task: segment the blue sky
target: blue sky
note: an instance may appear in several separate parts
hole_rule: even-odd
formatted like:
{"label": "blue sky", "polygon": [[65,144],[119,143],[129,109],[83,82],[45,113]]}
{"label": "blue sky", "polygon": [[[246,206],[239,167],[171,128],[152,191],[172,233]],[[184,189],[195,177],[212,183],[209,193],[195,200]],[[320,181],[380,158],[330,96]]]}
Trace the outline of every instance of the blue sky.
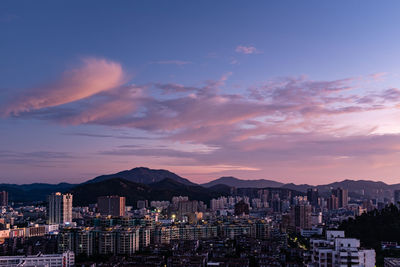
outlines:
{"label": "blue sky", "polygon": [[[234,175],[244,178],[267,178],[287,182],[317,183],[319,178],[327,182],[343,178],[383,179],[388,182],[395,181],[398,170],[394,163],[398,152],[392,142],[397,143],[397,93],[399,65],[399,2],[395,1],[196,1],[2,1],[0,5],[0,111],[4,112],[0,120],[0,164],[3,182],[62,181],[78,182],[96,175],[141,166],[169,169],[192,180],[202,182],[223,175]],[[355,152],[337,149],[350,143],[355,146]],[[91,84],[92,78],[101,81],[100,89]],[[325,92],[327,87],[334,91],[335,100]],[[284,146],[271,147],[276,140]],[[336,158],[349,160],[337,164]],[[55,99],[56,94],[67,100]],[[321,161],[318,166],[312,166],[317,160]],[[74,81],[72,90],[68,80]],[[370,150],[359,148],[371,146]],[[290,110],[284,103],[292,105]]]}

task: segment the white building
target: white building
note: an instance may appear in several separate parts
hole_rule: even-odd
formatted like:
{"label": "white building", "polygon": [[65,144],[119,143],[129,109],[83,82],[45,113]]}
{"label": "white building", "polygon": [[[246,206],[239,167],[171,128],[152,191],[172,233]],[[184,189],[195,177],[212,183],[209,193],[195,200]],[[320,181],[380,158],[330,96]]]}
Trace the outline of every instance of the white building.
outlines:
{"label": "white building", "polygon": [[215,211],[218,210],[222,210],[226,208],[228,203],[228,199],[225,197],[220,197],[217,199],[212,199],[210,202],[210,206],[211,210]]}
{"label": "white building", "polygon": [[48,224],[50,225],[45,225],[46,233],[47,234],[55,233],[59,231],[59,224]]}
{"label": "white building", "polygon": [[49,207],[48,216],[49,214],[49,224],[62,224],[70,222],[72,222],[72,206],[73,196],[70,194],[63,194],[59,192],[55,193],[54,193],[48,197]]}
{"label": "white building", "polygon": [[308,265],[309,267],[314,266],[325,267],[329,266],[338,267],[354,266],[365,267],[375,267],[375,251],[372,249],[364,249],[360,248],[360,240],[353,238],[345,238],[344,231],[326,231],[326,239],[310,239],[311,261]]}
{"label": "white building", "polygon": [[15,266],[34,267],[70,267],[75,266],[75,260],[74,253],[70,251],[60,254],[42,254],[27,256],[0,256],[0,266],[17,267]]}

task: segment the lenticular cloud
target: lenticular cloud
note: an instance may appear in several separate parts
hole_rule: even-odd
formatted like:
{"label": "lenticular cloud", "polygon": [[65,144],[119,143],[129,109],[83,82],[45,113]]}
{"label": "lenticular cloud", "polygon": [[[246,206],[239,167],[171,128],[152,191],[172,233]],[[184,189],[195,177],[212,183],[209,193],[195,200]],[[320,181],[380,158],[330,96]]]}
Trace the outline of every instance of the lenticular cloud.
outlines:
{"label": "lenticular cloud", "polygon": [[19,96],[8,104],[2,112],[4,116],[13,115],[17,115],[21,113],[48,107],[52,107],[80,100],[117,87],[124,83],[124,75],[122,67],[119,63],[108,61],[104,59],[87,58],[82,60],[82,64],[80,67],[64,72],[60,79],[52,83],[29,90],[24,94]]}

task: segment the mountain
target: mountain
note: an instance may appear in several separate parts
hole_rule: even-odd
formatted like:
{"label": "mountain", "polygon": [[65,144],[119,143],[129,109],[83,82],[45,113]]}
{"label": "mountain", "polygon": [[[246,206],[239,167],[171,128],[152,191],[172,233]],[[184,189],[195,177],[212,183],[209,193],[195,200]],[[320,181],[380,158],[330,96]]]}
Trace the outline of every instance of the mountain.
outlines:
{"label": "mountain", "polygon": [[54,192],[65,192],[76,186],[75,184],[62,183],[56,184],[34,183],[32,184],[25,184],[21,185],[13,184],[0,184],[0,191],[7,191],[9,196],[9,202],[26,202],[45,201],[48,195]]}
{"label": "mountain", "polygon": [[323,191],[327,191],[331,188],[341,187],[349,189],[349,191],[354,191],[361,190],[361,189],[370,191],[371,190],[389,190],[392,186],[380,181],[376,182],[377,181],[361,180],[349,180],[347,179],[339,182],[335,182],[325,185],[319,185],[318,188],[319,188]]}
{"label": "mountain", "polygon": [[97,197],[103,196],[114,195],[125,196],[126,198],[127,205],[132,205],[136,201],[142,199],[146,199],[151,188],[147,185],[136,183],[120,178],[112,178],[98,182],[84,183],[73,188],[68,192],[73,194],[73,206],[82,206],[97,202]]}
{"label": "mountain", "polygon": [[231,187],[242,188],[257,188],[276,187],[280,187],[284,185],[283,183],[278,182],[270,180],[261,179],[255,180],[244,180],[233,177],[222,177],[204,184],[202,184],[202,186],[207,187],[209,187],[220,184],[226,185]]}
{"label": "mountain", "polygon": [[332,189],[340,187],[343,188],[348,189],[350,195],[355,198],[366,197],[374,198],[384,196],[390,197],[394,190],[400,190],[400,184],[396,184],[390,185],[380,181],[358,180],[349,180],[349,179],[337,182],[314,186],[315,185],[289,183],[285,184],[275,181],[262,179],[256,180],[244,180],[233,177],[222,177],[207,183],[201,185],[207,187],[220,184],[227,185],[231,187],[242,188],[263,188],[267,187],[284,188],[302,192],[306,192],[308,188],[317,188],[321,194],[325,196],[329,195]]}
{"label": "mountain", "polygon": [[213,198],[218,197],[222,195],[230,195],[230,186],[218,186],[209,188],[205,188],[199,185],[186,185],[178,182],[172,179],[167,178],[159,182],[148,185],[152,188],[152,193],[153,197],[159,200],[170,200],[174,196],[188,196],[190,200],[198,200],[203,201],[207,203]]}
{"label": "mountain", "polygon": [[354,197],[358,198],[364,196],[375,198],[381,196],[385,196],[390,197],[390,194],[395,190],[400,189],[400,184],[396,184],[390,185],[383,182],[378,181],[362,180],[351,180],[347,179],[342,181],[321,185],[314,186],[305,184],[297,185],[292,183],[283,185],[283,188],[287,188],[303,192],[306,192],[308,188],[317,188],[319,192],[323,195],[329,195],[332,189],[340,187],[341,188],[348,189],[349,193]]}
{"label": "mountain", "polygon": [[179,176],[167,170],[157,170],[151,169],[144,167],[138,167],[133,169],[129,170],[122,171],[114,174],[104,175],[99,176],[93,179],[86,182],[87,183],[94,183],[103,181],[114,178],[122,178],[129,181],[137,183],[146,184],[154,183],[169,178],[186,185],[197,185],[191,182],[187,179]]}
{"label": "mountain", "polygon": [[318,190],[322,192],[329,192],[333,188],[341,187],[346,189],[350,192],[354,192],[355,193],[373,198],[380,196],[384,196],[391,197],[387,195],[398,187],[391,185],[389,185],[383,182],[379,182],[366,180],[343,180],[343,181],[331,183],[326,185],[321,185],[317,186]]}
{"label": "mountain", "polygon": [[302,192],[306,192],[308,188],[310,188],[314,187],[314,186],[306,184],[303,184],[297,185],[293,183],[287,183],[282,186],[282,188],[285,188],[294,190]]}
{"label": "mountain", "polygon": [[400,190],[400,184],[396,184],[390,185],[383,182],[379,182],[364,180],[345,180],[328,184],[315,186],[304,184],[295,184],[291,183],[285,184],[275,181],[262,179],[254,180],[244,180],[233,177],[222,177],[210,182],[200,185],[194,183],[167,170],[155,170],[143,167],[138,167],[131,170],[123,171],[113,174],[99,176],[82,184],[77,185],[68,183],[52,184],[37,183],[20,185],[14,184],[0,184],[0,191],[4,190],[9,192],[9,200],[12,202],[26,202],[45,201],[47,196],[54,192],[77,192],[76,203],[83,203],[87,204],[96,202],[97,196],[106,195],[125,195],[131,204],[140,199],[168,200],[175,195],[183,195],[188,196],[192,199],[202,200],[208,202],[210,198],[222,195],[230,195],[234,188],[250,189],[265,188],[273,188],[288,189],[300,192],[306,192],[308,188],[317,188],[322,196],[328,196],[333,188],[341,187],[349,190],[349,195],[354,198],[359,198],[368,197],[372,198],[381,197],[391,197],[394,190]]}
{"label": "mountain", "polygon": [[147,184],[136,183],[122,178],[112,178],[97,182],[83,183],[68,191],[74,195],[73,201],[75,206],[82,206],[97,202],[97,196],[117,195],[126,197],[126,204],[136,206],[136,201],[141,200],[171,200],[173,196],[188,196],[190,200],[196,200],[203,201],[207,203],[213,198],[223,195],[228,195],[230,192],[230,188],[226,186],[207,188],[197,185],[189,185],[178,182],[176,180],[169,178],[164,179],[155,183]]}

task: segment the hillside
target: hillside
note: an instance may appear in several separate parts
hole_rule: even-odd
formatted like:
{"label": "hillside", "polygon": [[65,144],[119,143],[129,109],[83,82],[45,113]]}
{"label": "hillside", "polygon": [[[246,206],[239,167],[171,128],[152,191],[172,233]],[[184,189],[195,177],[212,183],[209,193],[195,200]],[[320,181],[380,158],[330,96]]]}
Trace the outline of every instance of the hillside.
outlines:
{"label": "hillside", "polygon": [[379,196],[390,195],[395,190],[400,189],[400,184],[396,184],[390,185],[380,181],[358,180],[349,180],[349,179],[337,182],[315,186],[306,184],[299,184],[289,183],[285,184],[271,180],[260,179],[256,180],[244,180],[233,177],[222,177],[204,184],[201,186],[208,187],[220,184],[227,185],[231,187],[242,188],[264,188],[268,187],[285,188],[301,192],[306,192],[308,188],[318,188],[320,194],[325,195],[330,194],[331,190],[339,187],[348,189],[351,196],[358,197],[366,196],[367,197],[374,198]]}
{"label": "hillside", "polygon": [[320,185],[316,187],[322,192],[326,191],[330,191],[331,188],[335,188],[340,187],[345,188],[349,190],[349,192],[354,192],[360,194],[362,194],[373,197],[384,193],[384,191],[390,190],[394,190],[396,188],[383,182],[378,182],[366,180],[347,180],[349,179],[338,182],[336,182],[325,185]]}
{"label": "hillside", "polygon": [[63,183],[56,184],[34,183],[32,184],[25,184],[21,185],[13,184],[0,184],[0,191],[7,191],[9,196],[9,202],[26,202],[45,201],[48,195],[54,192],[65,192],[77,185],[73,184]]}
{"label": "hillside", "polygon": [[[350,197],[359,198],[368,197],[372,198],[381,197],[390,197],[394,190],[400,189],[400,184],[396,184],[390,185],[383,182],[378,182],[366,180],[345,180],[328,184],[314,186],[306,184],[299,184],[289,183],[285,184],[271,180],[262,179],[254,180],[244,180],[233,177],[222,177],[201,185],[196,184],[167,170],[156,170],[143,167],[138,167],[133,169],[119,172],[114,174],[102,175],[78,185],[65,183],[55,184],[49,184],[39,183],[19,185],[15,184],[0,184],[0,191],[4,190],[9,192],[9,200],[15,202],[22,202],[45,201],[46,196],[54,192],[65,192],[71,190],[75,187],[78,189],[85,185],[101,182],[117,178],[124,180],[124,183],[131,182],[130,188],[135,184],[140,187],[145,187],[151,191],[151,196],[155,199],[160,199],[163,195],[168,200],[170,196],[179,194],[184,195],[193,194],[194,199],[202,199],[208,201],[211,195],[226,194],[230,194],[232,188],[275,188],[290,189],[296,191],[305,193],[308,188],[316,187],[322,196],[326,196],[330,193],[332,188],[342,187],[348,189]],[[104,194],[113,191],[109,188],[105,188]],[[119,195],[119,186],[113,192]],[[90,203],[89,199],[85,200],[82,199],[83,203]],[[137,199],[141,196],[139,191],[135,193],[140,194],[134,197]],[[141,199],[147,199],[144,195]],[[152,192],[159,192],[157,195]],[[184,185],[189,187],[185,188]]]}
{"label": "hillside", "polygon": [[374,248],[377,254],[377,266],[383,266],[383,257],[400,257],[400,251],[383,251],[381,248],[381,241],[388,241],[399,242],[400,238],[400,227],[399,223],[400,219],[400,211],[396,206],[390,205],[380,211],[374,210],[352,219],[342,222],[339,228],[345,231],[346,236],[360,239],[362,247]]}
{"label": "hillside", "polygon": [[214,186],[220,184],[226,185],[231,187],[244,188],[251,188],[249,187],[257,188],[276,187],[280,187],[284,185],[283,183],[278,182],[270,180],[261,179],[255,180],[244,180],[233,177],[222,177],[204,184],[201,186],[208,187]]}
{"label": "hillside", "polygon": [[213,198],[223,195],[228,195],[230,191],[230,187],[220,187],[207,189],[198,185],[188,185],[180,183],[172,179],[168,178],[158,182],[150,184],[144,184],[136,183],[120,178],[113,178],[94,183],[87,183],[79,185],[68,192],[74,194],[74,205],[81,206],[96,203],[98,196],[114,195],[125,196],[127,205],[131,205],[135,206],[137,200],[171,200],[173,196],[187,196],[192,200],[196,200],[203,201],[207,203]]}
{"label": "hillside", "polygon": [[282,186],[282,188],[285,188],[294,190],[302,192],[306,192],[308,188],[310,188],[314,187],[314,186],[306,184],[301,184],[297,185],[293,183],[287,183]]}
{"label": "hillside", "polygon": [[151,169],[144,167],[138,167],[132,169],[119,172],[114,174],[104,175],[99,176],[93,179],[86,182],[87,183],[92,183],[99,182],[110,179],[115,178],[122,178],[129,181],[137,183],[146,184],[154,183],[169,178],[186,185],[197,185],[185,178],[183,178],[167,170],[157,170]]}
{"label": "hillside", "polygon": [[127,205],[131,205],[138,200],[147,198],[150,190],[150,187],[146,185],[132,182],[121,178],[112,178],[102,181],[98,182],[88,183],[81,184],[71,189],[69,192],[73,194],[73,206],[82,206],[97,202],[97,197],[111,195],[117,195],[126,197]]}

